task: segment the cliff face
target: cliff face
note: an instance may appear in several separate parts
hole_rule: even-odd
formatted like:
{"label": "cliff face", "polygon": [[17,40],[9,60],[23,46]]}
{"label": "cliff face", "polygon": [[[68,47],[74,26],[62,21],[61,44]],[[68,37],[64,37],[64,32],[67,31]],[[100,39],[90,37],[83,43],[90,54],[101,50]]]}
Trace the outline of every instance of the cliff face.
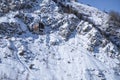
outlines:
{"label": "cliff face", "polygon": [[[0,4],[0,16],[1,14],[0,21],[0,80],[120,80],[120,53],[119,46],[120,42],[119,37],[119,27],[115,28],[114,25],[109,23],[109,15],[93,7],[72,1],[65,1],[57,2],[57,0],[30,0],[32,1],[26,0],[2,0]],[[112,31],[115,31],[113,36]]]}

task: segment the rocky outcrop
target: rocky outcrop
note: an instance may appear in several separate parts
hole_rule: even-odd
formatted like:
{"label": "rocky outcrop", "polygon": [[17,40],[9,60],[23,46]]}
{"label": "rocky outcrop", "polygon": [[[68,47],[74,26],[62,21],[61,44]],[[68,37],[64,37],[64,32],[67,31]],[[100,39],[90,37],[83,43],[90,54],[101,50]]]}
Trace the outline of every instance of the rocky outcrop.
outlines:
{"label": "rocky outcrop", "polygon": [[34,5],[32,4],[37,4],[37,0],[30,0],[32,1],[26,0],[1,0],[0,5],[0,10],[1,8],[0,13],[7,13],[12,10],[14,11],[15,10],[28,9],[32,8]]}
{"label": "rocky outcrop", "polygon": [[[63,0],[62,2],[56,3],[52,1],[61,1],[61,0],[24,0],[26,1],[20,0],[13,0],[16,4],[20,4],[6,12],[2,11],[0,12],[5,14],[0,16],[0,80],[41,80],[97,80],[120,80],[120,53],[117,45],[120,40],[114,39],[117,41],[113,41],[109,38],[115,36],[119,37],[119,33],[116,33],[118,28],[114,28],[107,25],[107,19],[105,19],[109,16],[105,13],[95,8],[74,2],[68,2]],[[23,8],[20,7],[22,2],[24,4]],[[26,5],[31,4],[29,9]],[[11,1],[10,4],[14,5]],[[3,0],[0,4],[4,2]],[[9,1],[11,0],[4,0]]]}
{"label": "rocky outcrop", "polygon": [[21,35],[24,31],[24,29],[23,31],[19,23],[15,22],[9,22],[11,23],[7,22],[1,22],[0,25],[0,34],[7,35],[8,36],[12,36],[16,34],[17,34]]}
{"label": "rocky outcrop", "polygon": [[76,30],[77,25],[79,21],[79,19],[75,16],[71,14],[72,15],[68,15],[64,21],[62,26],[60,26],[59,31],[59,33],[63,38],[68,39],[71,34]]}
{"label": "rocky outcrop", "polygon": [[85,36],[88,40],[87,43],[87,49],[92,52],[97,53],[101,52],[100,48],[104,48],[105,50],[106,53],[107,51],[108,56],[113,57],[111,58],[119,57],[118,54],[119,56],[119,51],[116,45],[115,45],[110,41],[106,38],[107,37],[102,34],[100,33],[102,32],[100,32],[91,24],[87,22],[81,21],[78,26],[77,28],[77,32],[81,35]]}
{"label": "rocky outcrop", "polygon": [[120,27],[119,26],[114,24],[115,21],[108,21],[107,25],[105,25],[109,27],[107,27],[105,32],[107,37],[119,48],[120,48]]}
{"label": "rocky outcrop", "polygon": [[[96,12],[94,12],[94,11],[90,9],[91,10],[88,10],[83,7],[84,5],[82,6],[74,2],[75,5],[71,5],[70,3],[66,4],[62,3],[59,3],[63,10],[63,12],[66,12],[67,13],[76,15],[80,20],[85,20],[83,21],[87,22],[92,25],[93,28],[94,27],[97,31],[98,32],[93,34],[99,35],[98,34],[98,33],[104,37],[102,38],[104,38],[108,41],[106,42],[110,41],[110,43],[114,44],[118,50],[117,54],[118,53],[120,53],[119,51],[120,43],[119,28],[120,30],[119,26],[115,26],[115,24],[113,24],[113,21],[109,21],[109,15],[100,11],[97,12],[97,11],[96,10],[98,9],[94,9]],[[91,30],[91,27],[90,26],[85,26],[84,23],[81,22],[79,26],[81,26],[77,28],[79,33],[86,34]],[[95,48],[97,45],[102,43],[102,41],[98,41],[103,39],[100,38],[99,40],[93,36],[94,37],[91,41],[91,43],[90,41],[92,47],[95,46],[94,48],[95,50]],[[95,19],[90,17],[93,17],[91,16],[96,17]],[[115,52],[113,51],[109,51],[113,53]],[[106,21],[103,20],[106,19]],[[97,36],[100,37],[102,36]],[[91,49],[92,50],[93,52],[93,49]],[[68,34],[67,32],[66,34]],[[84,28],[81,28],[82,27]]]}
{"label": "rocky outcrop", "polygon": [[35,33],[39,33],[37,34],[42,33],[43,33],[43,32],[45,28],[44,24],[41,22],[35,22],[31,23],[29,27],[30,31],[34,32]]}

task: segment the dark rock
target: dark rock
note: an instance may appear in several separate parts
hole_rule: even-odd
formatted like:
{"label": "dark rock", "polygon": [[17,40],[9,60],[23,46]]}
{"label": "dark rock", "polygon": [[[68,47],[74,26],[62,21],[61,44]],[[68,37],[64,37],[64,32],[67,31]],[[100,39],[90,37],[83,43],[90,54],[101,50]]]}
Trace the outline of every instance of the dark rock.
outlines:
{"label": "dark rock", "polygon": [[15,34],[21,33],[22,31],[22,30],[19,23],[13,22],[9,23],[7,22],[4,22],[0,23],[0,34],[7,35],[7,36],[11,36]]}
{"label": "dark rock", "polygon": [[20,56],[24,56],[25,51],[21,51],[19,54]]}
{"label": "dark rock", "polygon": [[68,61],[68,65],[69,64],[72,62]]}
{"label": "dark rock", "polygon": [[43,33],[43,32],[45,28],[44,24],[41,22],[34,22],[32,23],[31,23],[29,27],[30,31],[31,31],[38,34]]}
{"label": "dark rock", "polygon": [[28,67],[31,69],[33,69],[34,64],[32,64]]}
{"label": "dark rock", "polygon": [[1,57],[0,59],[0,63],[2,63]]}

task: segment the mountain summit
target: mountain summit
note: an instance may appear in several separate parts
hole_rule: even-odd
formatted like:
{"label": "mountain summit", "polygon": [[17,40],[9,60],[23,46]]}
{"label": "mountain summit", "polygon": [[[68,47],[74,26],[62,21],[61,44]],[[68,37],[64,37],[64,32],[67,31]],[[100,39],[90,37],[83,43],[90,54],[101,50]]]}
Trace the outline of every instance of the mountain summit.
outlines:
{"label": "mountain summit", "polygon": [[0,3],[0,80],[119,80],[120,78],[120,28],[119,21],[115,21],[109,14],[99,10],[96,8],[76,2],[76,0],[1,0]]}

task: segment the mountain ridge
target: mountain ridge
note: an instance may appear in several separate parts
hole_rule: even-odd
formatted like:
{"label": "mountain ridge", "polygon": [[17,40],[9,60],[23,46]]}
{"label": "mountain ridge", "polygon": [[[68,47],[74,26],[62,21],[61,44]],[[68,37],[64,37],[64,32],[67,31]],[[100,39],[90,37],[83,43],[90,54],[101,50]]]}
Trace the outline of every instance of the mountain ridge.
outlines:
{"label": "mountain ridge", "polygon": [[[2,10],[6,10],[2,12],[0,11],[1,15],[0,20],[0,75],[0,79],[3,80],[69,80],[67,79],[74,80],[119,80],[120,76],[120,52],[119,48],[116,44],[120,41],[114,41],[114,37],[120,38],[116,35],[112,36],[108,29],[109,27],[108,20],[109,22],[109,15],[95,8],[82,4],[73,1],[71,2],[64,1],[58,2],[53,2],[56,0],[33,0],[31,1],[27,0],[23,1],[19,0],[13,4],[12,2],[5,4],[6,6],[12,4],[14,7],[10,11],[6,11],[7,7]],[[112,26],[113,31],[118,32]],[[106,33],[110,35],[106,39]],[[19,3],[19,6],[15,5]],[[16,9],[20,7],[20,10]]]}

